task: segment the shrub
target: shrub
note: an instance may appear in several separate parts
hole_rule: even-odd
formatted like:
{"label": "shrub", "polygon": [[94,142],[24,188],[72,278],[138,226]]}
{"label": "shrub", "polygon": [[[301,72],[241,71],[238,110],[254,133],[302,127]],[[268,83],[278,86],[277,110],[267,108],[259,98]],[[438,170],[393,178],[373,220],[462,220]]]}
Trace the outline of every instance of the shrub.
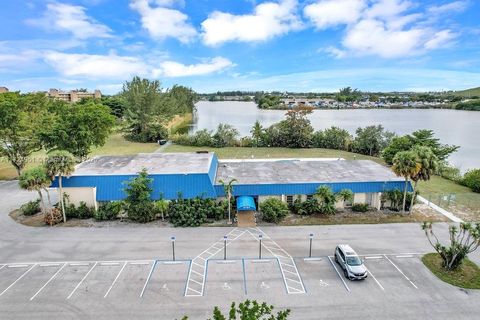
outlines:
{"label": "shrub", "polygon": [[122,202],[120,201],[113,201],[111,202],[107,202],[101,205],[98,209],[98,210],[94,212],[94,216],[95,220],[101,221],[104,220],[115,220],[120,213],[122,208]]}
{"label": "shrub", "polygon": [[179,199],[170,202],[168,209],[168,217],[171,223],[172,223],[177,227],[195,227],[211,220],[217,220],[222,219],[226,211],[226,201],[217,202],[215,199],[204,199],[199,197],[192,199],[184,199],[180,196]]}
{"label": "shrub", "polygon": [[457,182],[461,182],[462,178],[462,175],[459,168],[454,167],[445,162],[440,162],[437,169],[435,173],[436,174],[446,179]]}
{"label": "shrub", "polygon": [[24,216],[29,216],[33,215],[41,211],[40,204],[40,199],[38,199],[36,200],[27,202],[20,207],[20,210]]}
{"label": "shrub", "polygon": [[470,170],[465,173],[462,183],[471,189],[475,192],[480,193],[480,169],[473,169],[475,170]]}
{"label": "shrub", "polygon": [[335,214],[336,209],[335,206],[336,199],[335,195],[331,189],[330,187],[324,185],[319,187],[316,191],[316,195],[319,199],[320,207],[320,213],[327,214]]}
{"label": "shrub", "polygon": [[260,210],[262,213],[263,220],[269,222],[277,223],[283,220],[287,216],[289,212],[287,204],[286,204],[279,199],[275,198],[268,198],[260,204]]}
{"label": "shrub", "polygon": [[65,205],[65,213],[67,218],[69,219],[73,218],[82,219],[88,219],[93,217],[94,213],[94,212],[93,208],[88,207],[86,203],[82,201],[79,205],[78,207],[71,203]]}
{"label": "shrub", "polygon": [[125,203],[125,210],[129,219],[136,222],[144,223],[149,222],[155,220],[156,216],[156,212],[155,207],[153,201],[140,201],[142,202]]}
{"label": "shrub", "polygon": [[303,202],[299,199],[296,199],[290,207],[290,209],[294,214],[301,215],[311,215],[317,213],[321,211],[321,208],[319,203],[317,199],[313,198],[311,198]]}
{"label": "shrub", "polygon": [[[397,190],[399,189],[396,189],[392,190],[384,191],[381,196],[382,208],[383,208],[395,211],[400,211],[402,206],[403,198],[403,191]],[[405,206],[406,211],[409,211],[411,200],[412,194],[413,196],[412,192],[407,192],[406,201],[406,208]],[[389,201],[389,206],[385,206],[385,202]],[[415,195],[417,196],[420,194],[418,190]]]}
{"label": "shrub", "polygon": [[352,205],[352,211],[357,212],[367,212],[369,209],[369,205],[365,203],[356,203]]}

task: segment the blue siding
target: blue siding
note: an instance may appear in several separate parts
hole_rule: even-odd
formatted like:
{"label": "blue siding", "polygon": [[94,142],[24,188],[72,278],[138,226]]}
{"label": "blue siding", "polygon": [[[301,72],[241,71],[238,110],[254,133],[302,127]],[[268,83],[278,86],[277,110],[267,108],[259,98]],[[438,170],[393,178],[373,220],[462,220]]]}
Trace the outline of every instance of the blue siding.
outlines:
{"label": "blue siding", "polygon": [[[307,183],[285,184],[268,184],[246,185],[236,184],[233,188],[233,195],[238,196],[251,195],[249,196],[266,195],[283,195],[310,194],[314,194],[317,188],[322,185],[326,185],[330,187],[334,193],[344,189],[349,189],[356,193],[368,193],[381,192],[396,189],[403,190],[404,186],[404,182],[400,181],[394,181],[392,182],[358,182],[336,183]],[[222,185],[215,185],[216,192],[218,196],[225,196],[225,195]],[[410,183],[409,185],[409,190],[412,190]]]}
{"label": "blue siding", "polygon": [[[154,179],[152,186],[152,199],[159,199],[160,195],[163,194],[164,199],[176,199],[179,191],[181,192],[184,198],[193,198],[198,196],[209,198],[216,198],[215,190],[209,178],[208,174],[170,174],[168,175],[149,175],[149,177]],[[109,176],[73,176],[69,178],[63,178],[63,187],[97,187],[97,201],[103,201],[122,200],[127,196],[123,190],[126,186],[124,183],[138,175],[113,175]],[[51,187],[57,187],[59,183],[55,180]]]}

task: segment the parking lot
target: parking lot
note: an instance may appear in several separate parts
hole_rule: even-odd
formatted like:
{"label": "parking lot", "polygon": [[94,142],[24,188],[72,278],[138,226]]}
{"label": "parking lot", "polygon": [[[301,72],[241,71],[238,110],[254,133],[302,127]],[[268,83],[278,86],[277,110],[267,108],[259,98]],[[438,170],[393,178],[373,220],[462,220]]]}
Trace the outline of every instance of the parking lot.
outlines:
{"label": "parking lot", "polygon": [[[356,297],[373,301],[381,297],[387,296],[392,299],[429,298],[440,295],[457,294],[456,290],[445,290],[448,286],[438,280],[422,265],[420,253],[361,254],[370,276],[364,281],[352,281],[345,279],[341,267],[334,262],[333,256],[306,257],[293,257],[260,229],[234,229],[229,234],[229,240],[221,239],[211,244],[197,256],[189,260],[147,260],[36,262],[0,264],[0,302],[12,300],[30,303],[63,299],[75,302],[116,301],[120,299],[154,301],[187,301],[196,297],[221,297],[233,302],[248,298],[272,301],[289,296],[305,296],[326,299],[342,299]],[[262,233],[263,241],[261,245],[257,233]]]}

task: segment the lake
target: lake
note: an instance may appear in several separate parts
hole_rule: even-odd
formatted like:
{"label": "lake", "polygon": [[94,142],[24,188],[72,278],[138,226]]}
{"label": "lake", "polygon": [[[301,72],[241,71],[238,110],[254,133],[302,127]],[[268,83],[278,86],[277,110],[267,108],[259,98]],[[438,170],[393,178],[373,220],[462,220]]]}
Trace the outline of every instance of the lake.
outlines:
{"label": "lake", "polygon": [[[409,133],[419,129],[429,129],[433,130],[442,143],[459,145],[460,149],[450,157],[449,161],[463,171],[472,168],[480,168],[480,112],[470,111],[445,110],[433,109],[398,109],[394,110],[386,109],[368,109],[364,110],[354,109],[346,110],[315,110],[309,117],[313,126],[317,130],[335,126],[346,129],[353,134],[358,127],[381,124],[388,130],[401,135]],[[264,127],[268,126],[283,119],[286,111],[282,110],[262,110],[257,108],[254,102],[212,102],[202,101],[197,103],[197,110],[192,127],[192,132],[202,129],[215,130],[219,123],[228,123],[235,127],[242,136],[250,135],[250,131],[255,121],[259,120]]]}

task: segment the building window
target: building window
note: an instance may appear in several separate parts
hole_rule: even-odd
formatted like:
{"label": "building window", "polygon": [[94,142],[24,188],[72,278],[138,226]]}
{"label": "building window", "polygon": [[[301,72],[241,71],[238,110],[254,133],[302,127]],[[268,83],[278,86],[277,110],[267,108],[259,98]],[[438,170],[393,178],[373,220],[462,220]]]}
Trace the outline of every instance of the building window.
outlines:
{"label": "building window", "polygon": [[291,195],[287,195],[286,197],[286,201],[288,205],[292,205],[293,203],[293,196]]}

